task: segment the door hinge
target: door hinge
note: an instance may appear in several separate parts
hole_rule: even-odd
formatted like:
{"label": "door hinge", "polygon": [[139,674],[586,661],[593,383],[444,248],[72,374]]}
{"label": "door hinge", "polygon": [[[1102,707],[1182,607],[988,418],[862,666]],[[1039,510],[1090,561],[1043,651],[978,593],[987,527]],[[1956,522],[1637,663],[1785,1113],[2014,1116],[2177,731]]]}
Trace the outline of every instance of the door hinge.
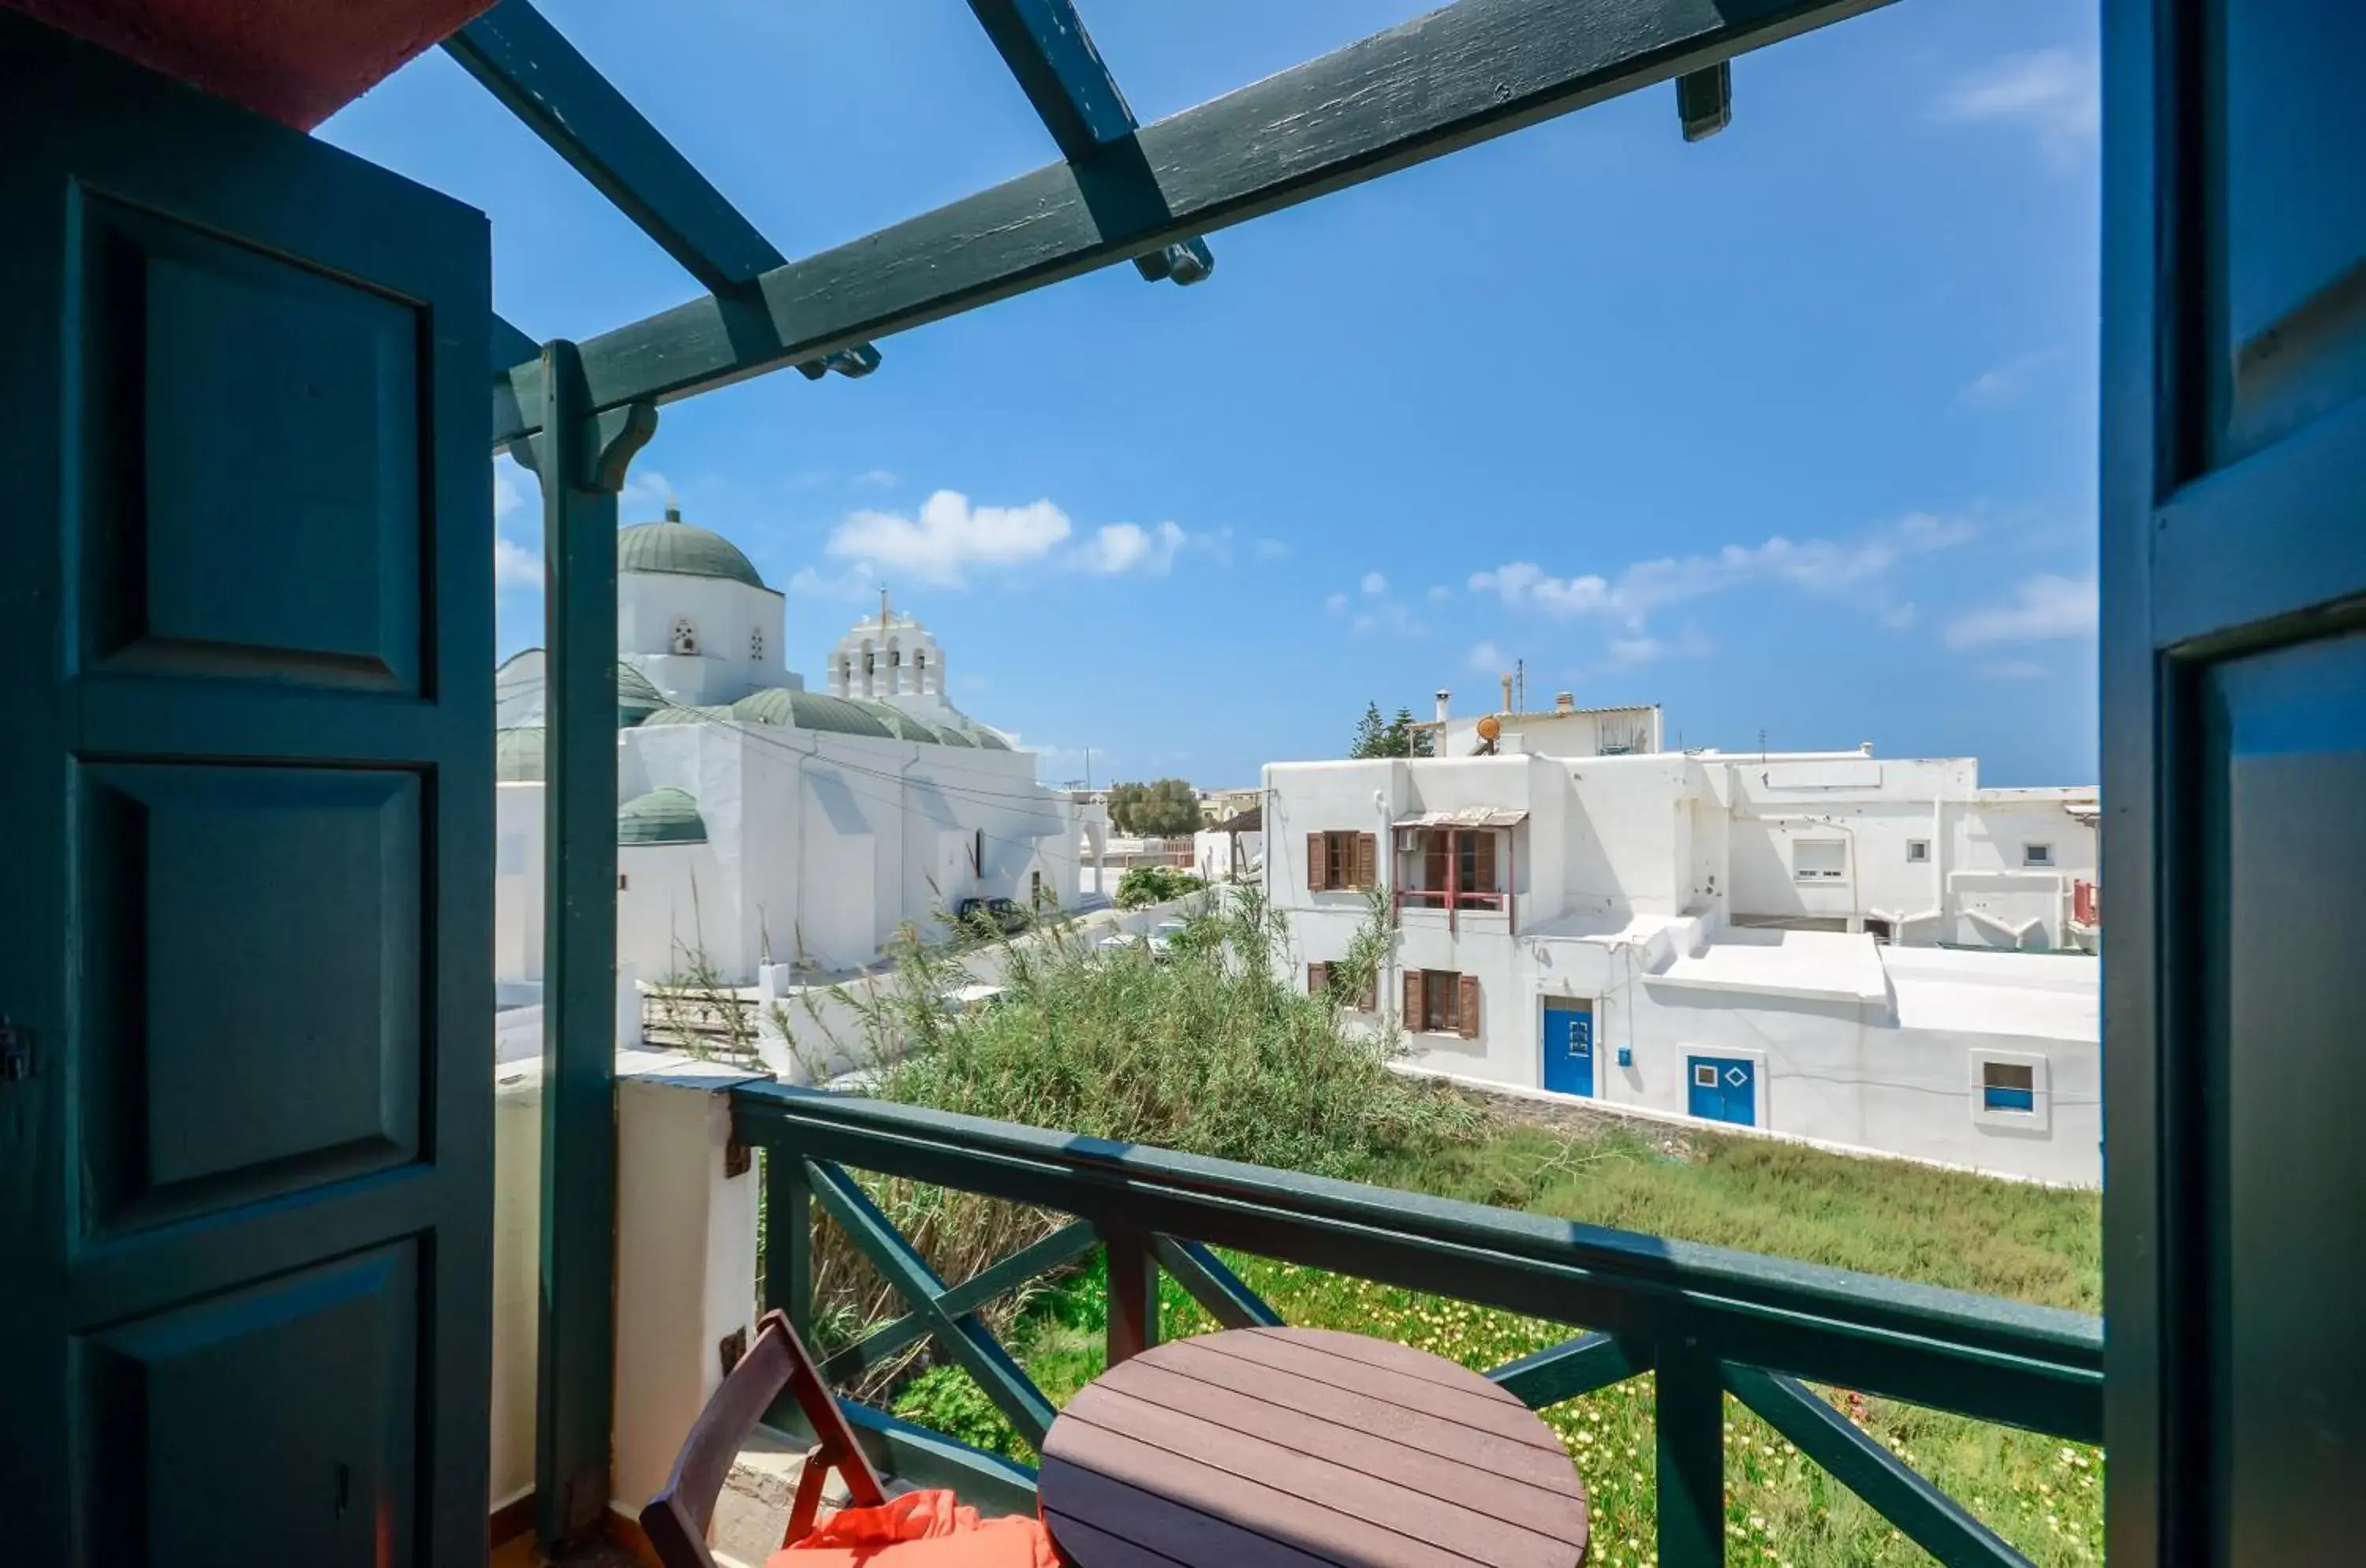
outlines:
{"label": "door hinge", "polygon": [[28,1029],[0,1021],[0,1082],[18,1081],[31,1076],[32,1057],[32,1032]]}

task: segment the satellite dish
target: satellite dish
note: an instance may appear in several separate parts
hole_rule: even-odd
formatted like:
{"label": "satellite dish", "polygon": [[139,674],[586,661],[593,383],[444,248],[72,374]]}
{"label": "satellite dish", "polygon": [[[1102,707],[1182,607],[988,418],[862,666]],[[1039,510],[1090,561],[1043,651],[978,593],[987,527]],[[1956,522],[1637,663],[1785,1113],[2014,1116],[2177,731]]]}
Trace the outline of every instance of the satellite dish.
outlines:
{"label": "satellite dish", "polygon": [[1502,729],[1500,718],[1490,714],[1477,720],[1476,732],[1482,740],[1492,742],[1499,739]]}

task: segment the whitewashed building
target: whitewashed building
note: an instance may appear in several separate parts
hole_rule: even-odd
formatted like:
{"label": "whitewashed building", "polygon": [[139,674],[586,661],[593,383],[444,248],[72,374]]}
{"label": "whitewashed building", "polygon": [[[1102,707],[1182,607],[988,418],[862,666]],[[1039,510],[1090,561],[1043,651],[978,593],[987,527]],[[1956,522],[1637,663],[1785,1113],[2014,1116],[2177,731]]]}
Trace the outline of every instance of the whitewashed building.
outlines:
{"label": "whitewashed building", "polygon": [[[619,536],[619,960],[649,980],[688,973],[698,958],[719,984],[750,985],[766,960],[820,976],[873,962],[906,921],[931,933],[934,914],[970,896],[1068,901],[1077,886],[1079,834],[1099,813],[1037,783],[1035,755],[957,710],[945,695],[943,652],[917,620],[887,610],[851,630],[832,652],[826,694],[784,667],[785,603],[734,545],[669,511],[665,521],[625,528]],[[513,983],[541,978],[544,846],[542,654],[514,656],[497,674],[499,860],[496,881],[497,976]]]}
{"label": "whitewashed building", "polygon": [[1266,772],[1264,890],[1289,920],[1293,961],[1310,987],[1322,987],[1379,897],[1396,911],[1400,931],[1382,986],[1350,1002],[1399,1016],[1418,1066],[1479,1080],[2062,1182],[2100,1180],[2100,1006],[2094,939],[2097,795],[2093,790],[1981,790],[1972,759],[1887,761],[1865,751],[1814,754],[1628,753],[1568,756],[1513,748],[1507,722],[1492,755],[1269,765]]}

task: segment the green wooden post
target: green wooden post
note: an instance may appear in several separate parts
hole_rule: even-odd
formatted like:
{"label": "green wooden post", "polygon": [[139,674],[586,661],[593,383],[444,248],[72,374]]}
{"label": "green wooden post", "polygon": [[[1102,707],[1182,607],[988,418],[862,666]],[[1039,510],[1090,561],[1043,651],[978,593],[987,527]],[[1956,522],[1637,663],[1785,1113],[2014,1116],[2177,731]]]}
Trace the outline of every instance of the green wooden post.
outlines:
{"label": "green wooden post", "polygon": [[1717,1568],[1724,1562],[1723,1385],[1717,1356],[1703,1348],[1699,1337],[1678,1329],[1664,1335],[1659,1342],[1655,1375],[1658,1561],[1665,1568]]}
{"label": "green wooden post", "polygon": [[1158,1268],[1152,1235],[1132,1227],[1106,1226],[1102,1228],[1108,1269],[1107,1362],[1110,1367],[1150,1348],[1158,1340]]}
{"label": "green wooden post", "polygon": [[576,345],[558,340],[544,345],[541,433],[516,453],[538,476],[544,502],[546,697],[543,1111],[536,1474],[536,1535],[549,1548],[596,1531],[606,1507],[612,1456],[615,1190],[614,1110],[616,856],[615,667],[617,659],[616,498],[627,463],[655,428],[655,410],[647,403],[593,417]]}
{"label": "green wooden post", "polygon": [[764,1151],[766,1250],[764,1293],[765,1309],[783,1312],[800,1337],[810,1339],[812,1325],[813,1235],[811,1182],[803,1159],[781,1148]]}

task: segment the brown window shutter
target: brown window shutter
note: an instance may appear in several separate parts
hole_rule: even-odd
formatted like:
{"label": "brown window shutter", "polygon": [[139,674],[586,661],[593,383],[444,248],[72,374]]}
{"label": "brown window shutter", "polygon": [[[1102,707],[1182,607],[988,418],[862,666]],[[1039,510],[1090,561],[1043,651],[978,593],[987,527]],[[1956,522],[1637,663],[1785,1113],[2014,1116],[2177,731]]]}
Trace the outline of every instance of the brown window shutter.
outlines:
{"label": "brown window shutter", "polygon": [[1459,1032],[1465,1038],[1477,1039],[1481,1032],[1481,993],[1478,976],[1464,974],[1459,980]]}
{"label": "brown window shutter", "polygon": [[1377,858],[1377,836],[1369,832],[1357,835],[1356,879],[1354,885],[1357,888],[1369,889],[1376,886]]}
{"label": "brown window shutter", "polygon": [[1307,988],[1309,996],[1320,996],[1328,986],[1328,965],[1320,962],[1307,964]]}
{"label": "brown window shutter", "polygon": [[1409,969],[1404,973],[1403,988],[1403,1025],[1407,1031],[1417,1032],[1423,1030],[1425,1019],[1424,973],[1417,969]]}
{"label": "brown window shutter", "polygon": [[1358,1002],[1358,1010],[1369,1013],[1377,1011],[1377,998],[1379,984],[1377,970],[1368,979]]}
{"label": "brown window shutter", "polygon": [[1307,886],[1310,891],[1326,890],[1326,852],[1325,835],[1320,832],[1312,832],[1307,835]]}

